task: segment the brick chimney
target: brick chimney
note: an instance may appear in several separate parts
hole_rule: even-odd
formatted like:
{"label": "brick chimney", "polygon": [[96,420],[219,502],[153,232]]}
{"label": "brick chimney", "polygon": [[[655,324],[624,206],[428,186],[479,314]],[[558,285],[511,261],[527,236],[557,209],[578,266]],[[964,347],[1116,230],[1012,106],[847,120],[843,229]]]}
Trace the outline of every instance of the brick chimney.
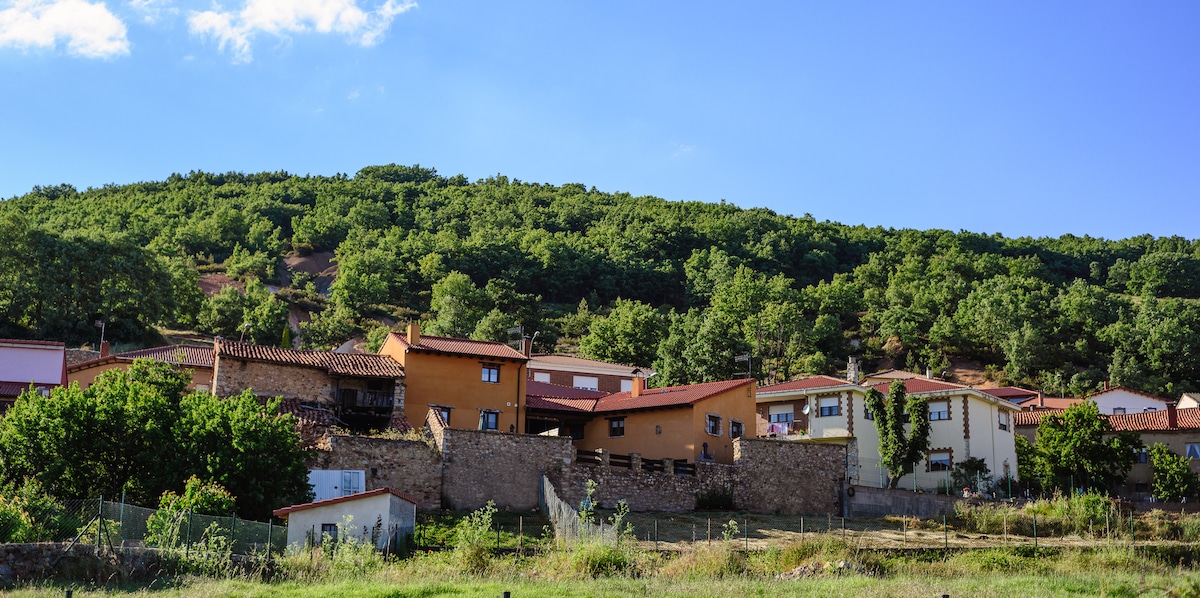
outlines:
{"label": "brick chimney", "polygon": [[415,346],[419,345],[421,337],[420,324],[414,321],[410,321],[407,328],[407,340],[410,345]]}
{"label": "brick chimney", "polygon": [[1167,412],[1168,425],[1168,429],[1174,430],[1178,428],[1177,405],[1176,401],[1169,401],[1166,408]]}
{"label": "brick chimney", "polygon": [[639,376],[635,376],[632,381],[631,394],[632,397],[639,397],[644,389],[645,379]]}
{"label": "brick chimney", "polygon": [[532,347],[533,339],[530,337],[523,337],[522,340],[522,352],[524,356],[528,358],[531,357],[532,351]]}
{"label": "brick chimney", "polygon": [[100,345],[100,350],[99,348],[101,358],[109,356],[111,351],[110,345],[109,341],[103,341]]}

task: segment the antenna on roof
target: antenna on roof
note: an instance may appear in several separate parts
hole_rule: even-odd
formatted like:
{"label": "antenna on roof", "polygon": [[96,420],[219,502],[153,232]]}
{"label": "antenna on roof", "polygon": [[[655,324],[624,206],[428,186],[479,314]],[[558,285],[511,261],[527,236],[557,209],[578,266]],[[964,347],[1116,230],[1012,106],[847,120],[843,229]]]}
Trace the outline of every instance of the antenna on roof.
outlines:
{"label": "antenna on roof", "polygon": [[734,363],[747,363],[746,371],[742,372],[734,372],[735,377],[745,375],[746,377],[750,377],[752,372],[752,359],[750,353],[744,353],[734,357]]}
{"label": "antenna on roof", "polygon": [[513,347],[516,351],[521,351],[524,337],[523,332],[523,326],[518,326],[516,327],[510,328],[506,331],[508,338],[506,344]]}

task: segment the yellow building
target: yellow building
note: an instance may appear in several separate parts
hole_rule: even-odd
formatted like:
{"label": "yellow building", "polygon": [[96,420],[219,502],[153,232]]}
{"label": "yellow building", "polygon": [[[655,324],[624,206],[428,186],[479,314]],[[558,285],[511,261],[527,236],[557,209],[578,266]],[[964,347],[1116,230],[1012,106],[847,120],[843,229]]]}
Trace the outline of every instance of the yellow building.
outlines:
{"label": "yellow building", "polygon": [[583,426],[583,438],[576,438],[576,447],[587,451],[602,448],[616,454],[639,454],[648,459],[709,460],[728,464],[733,462],[733,440],[746,434],[748,424],[752,427],[755,415],[755,384],[752,378],[654,389],[642,389],[643,379],[636,378],[631,391],[609,395],[598,399],[591,411],[592,418]]}
{"label": "yellow building", "polygon": [[389,356],[402,365],[406,374],[405,415],[413,425],[420,426],[431,408],[440,411],[448,426],[453,428],[493,430],[524,433],[523,405],[526,391],[526,364],[529,359],[525,354],[501,343],[421,335],[419,323],[410,323],[406,335],[389,333],[378,353]]}
{"label": "yellow building", "polygon": [[170,345],[102,356],[100,358],[75,364],[67,367],[66,371],[68,382],[77,382],[81,388],[86,389],[103,373],[112,369],[127,369],[134,359],[146,358],[171,364],[182,370],[190,370],[192,379],[189,389],[205,391],[209,390],[212,382],[214,357],[212,347],[201,345]]}

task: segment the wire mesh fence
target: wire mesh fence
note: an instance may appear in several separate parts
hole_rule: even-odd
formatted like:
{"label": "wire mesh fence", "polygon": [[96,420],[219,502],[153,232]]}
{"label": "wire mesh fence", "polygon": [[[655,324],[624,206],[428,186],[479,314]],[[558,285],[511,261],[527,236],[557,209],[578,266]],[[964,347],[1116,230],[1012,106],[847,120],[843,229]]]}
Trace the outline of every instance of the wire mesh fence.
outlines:
{"label": "wire mesh fence", "polygon": [[189,549],[194,546],[211,546],[219,544],[234,554],[280,553],[287,545],[287,526],[239,519],[235,516],[223,517],[196,514],[185,511],[145,508],[124,503],[96,499],[59,501],[46,498],[5,500],[0,496],[0,543],[57,542],[71,542],[116,548],[134,546]]}

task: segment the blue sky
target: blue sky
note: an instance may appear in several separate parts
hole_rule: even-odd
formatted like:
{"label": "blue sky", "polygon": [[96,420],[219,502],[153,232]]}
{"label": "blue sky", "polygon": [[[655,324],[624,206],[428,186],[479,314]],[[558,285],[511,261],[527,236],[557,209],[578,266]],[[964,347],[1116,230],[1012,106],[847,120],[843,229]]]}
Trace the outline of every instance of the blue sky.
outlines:
{"label": "blue sky", "polygon": [[79,188],[164,179],[173,172],[276,171],[329,175],[379,163],[419,164],[475,180],[499,173],[519,180],[588,186],[674,200],[720,201],[846,223],[1041,236],[1072,234],[1119,238],[1142,234],[1200,236],[1200,2],[1063,2],[947,3],[496,2],[375,0],[0,0],[0,199],[19,195],[38,185],[69,183]]}

